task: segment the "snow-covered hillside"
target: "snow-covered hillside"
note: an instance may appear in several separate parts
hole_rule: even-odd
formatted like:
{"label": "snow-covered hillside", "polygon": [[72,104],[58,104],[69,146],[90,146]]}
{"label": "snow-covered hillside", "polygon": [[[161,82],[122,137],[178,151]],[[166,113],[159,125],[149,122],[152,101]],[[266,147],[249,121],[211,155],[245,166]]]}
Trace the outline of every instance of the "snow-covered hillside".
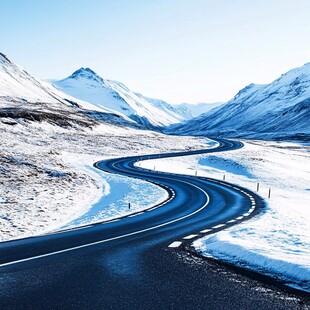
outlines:
{"label": "snow-covered hillside", "polygon": [[33,102],[60,103],[62,98],[55,94],[51,93],[51,89],[46,86],[48,85],[43,83],[36,79],[24,70],[13,63],[4,55],[0,53],[0,97],[2,100],[9,97],[13,99],[26,101]]}
{"label": "snow-covered hillside", "polygon": [[161,99],[156,99],[147,97],[142,95],[143,94],[136,93],[139,97],[145,100],[169,114],[170,114],[175,118],[180,120],[181,121],[187,120],[192,118],[193,116],[190,109],[188,107],[179,105],[172,105]]}
{"label": "snow-covered hillside", "polygon": [[258,134],[271,135],[278,135],[287,134],[293,136],[299,134],[310,134],[310,62],[303,66],[289,71],[270,84],[262,85],[251,84],[243,89],[232,99],[227,103],[182,125],[172,128],[175,132],[199,135],[204,134],[221,134],[233,136],[254,136]]}
{"label": "snow-covered hillside", "polygon": [[0,53],[0,118],[11,119],[10,122],[14,123],[16,119],[36,120],[41,122],[46,121],[63,127],[70,126],[94,126],[103,123],[125,127],[143,128],[122,114],[102,107],[98,107],[92,104],[73,97],[58,90],[51,84],[41,80],[33,76],[23,69],[9,60],[5,55]]}
{"label": "snow-covered hillside", "polygon": [[167,126],[171,124],[178,123],[186,118],[180,114],[166,103],[157,105],[157,101],[148,100],[141,95],[133,92],[120,82],[108,80],[102,78],[89,68],[80,68],[67,78],[57,81],[53,81],[53,85],[62,91],[74,97],[90,102],[98,107],[102,107],[117,111],[129,117],[138,123],[145,125],[155,126]]}
{"label": "snow-covered hillside", "polygon": [[36,78],[20,67],[9,60],[4,54],[0,53],[0,103],[7,105],[13,103],[11,102],[24,104],[29,103],[42,103],[47,104],[51,108],[81,107],[87,109],[110,113],[112,112],[105,109],[99,109],[89,103],[79,100],[61,92],[49,83]]}

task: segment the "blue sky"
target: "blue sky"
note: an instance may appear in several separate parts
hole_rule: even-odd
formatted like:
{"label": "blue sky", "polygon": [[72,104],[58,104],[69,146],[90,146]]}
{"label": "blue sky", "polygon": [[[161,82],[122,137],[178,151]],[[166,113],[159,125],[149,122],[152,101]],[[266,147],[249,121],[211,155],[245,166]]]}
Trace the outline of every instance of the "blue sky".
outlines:
{"label": "blue sky", "polygon": [[103,77],[123,82],[130,88],[151,97],[164,99],[171,103],[186,102],[209,102],[226,101],[236,94],[238,90],[250,83],[269,83],[287,70],[310,61],[310,0],[304,0],[215,0],[108,0],[0,0],[0,51],[33,74],[43,79],[53,78],[60,79],[67,76],[80,67],[90,67]]}

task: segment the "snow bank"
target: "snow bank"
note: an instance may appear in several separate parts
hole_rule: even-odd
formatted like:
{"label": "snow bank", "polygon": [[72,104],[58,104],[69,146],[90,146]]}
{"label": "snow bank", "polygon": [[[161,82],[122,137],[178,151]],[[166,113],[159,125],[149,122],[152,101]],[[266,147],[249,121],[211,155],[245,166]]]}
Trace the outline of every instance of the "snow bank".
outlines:
{"label": "snow bank", "polygon": [[[117,217],[119,217],[151,207],[153,205],[161,202],[168,198],[168,193],[161,188],[150,183],[144,181],[123,176],[115,175],[103,172],[91,166],[87,166],[80,164],[86,162],[84,158],[73,164],[73,165],[80,170],[95,176],[99,182],[102,182],[102,192],[98,195],[95,203],[88,206],[82,205],[82,213],[79,217],[75,216],[73,220],[59,228],[61,229],[65,229],[89,224],[111,219]],[[131,206],[129,210],[128,206],[129,202]],[[67,162],[72,165],[71,161]]]}
{"label": "snow bank", "polygon": [[[221,179],[225,173],[226,181],[243,186],[255,191],[258,181],[260,185],[259,194],[266,199],[268,206],[265,213],[253,219],[226,230],[200,240],[194,243],[195,248],[206,256],[210,255],[217,258],[279,278],[283,279],[290,285],[310,291],[310,211],[309,207],[310,161],[309,147],[291,143],[285,143],[254,141],[247,141],[244,148],[239,150],[209,155],[193,156],[185,158],[158,160],[154,160],[142,163],[144,167],[152,168],[155,164],[157,169],[167,171],[194,174],[197,169],[198,175],[217,178]],[[271,199],[267,199],[269,188],[271,188]]]}

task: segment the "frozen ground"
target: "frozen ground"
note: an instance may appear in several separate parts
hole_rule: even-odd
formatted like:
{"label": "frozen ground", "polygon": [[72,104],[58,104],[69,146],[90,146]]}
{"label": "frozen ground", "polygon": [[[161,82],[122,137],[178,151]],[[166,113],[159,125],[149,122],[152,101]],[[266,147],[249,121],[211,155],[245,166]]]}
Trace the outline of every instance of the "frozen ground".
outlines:
{"label": "frozen ground", "polygon": [[[210,155],[193,156],[185,158],[153,160],[142,163],[144,167],[153,168],[155,164],[157,170],[194,174],[197,169],[198,174],[221,179],[225,173],[226,181],[244,186],[255,191],[258,181],[260,185],[259,194],[266,199],[268,206],[265,213],[237,226],[199,240],[193,243],[197,250],[207,256],[209,255],[247,268],[254,269],[277,278],[283,279],[290,285],[310,291],[310,199],[310,147],[291,143],[285,143],[254,141],[247,141],[243,149]],[[271,187],[271,199],[268,199],[268,191]]]}
{"label": "frozen ground", "polygon": [[[154,196],[158,200],[164,199],[166,193],[157,187],[144,182],[105,174],[93,168],[93,163],[102,159],[129,155],[162,152],[206,147],[205,140],[193,138],[167,136],[156,133],[103,124],[92,128],[87,127],[73,126],[63,127],[52,125],[44,121],[40,122],[18,119],[0,118],[0,125],[1,146],[0,151],[0,241],[40,234],[63,227],[120,216],[129,211],[126,207],[129,199],[132,205],[130,212],[146,207],[154,202]],[[117,197],[110,193],[117,185]],[[139,200],[133,194],[133,190],[139,191]],[[106,200],[100,198],[106,194]],[[79,217],[86,214],[83,220]]]}

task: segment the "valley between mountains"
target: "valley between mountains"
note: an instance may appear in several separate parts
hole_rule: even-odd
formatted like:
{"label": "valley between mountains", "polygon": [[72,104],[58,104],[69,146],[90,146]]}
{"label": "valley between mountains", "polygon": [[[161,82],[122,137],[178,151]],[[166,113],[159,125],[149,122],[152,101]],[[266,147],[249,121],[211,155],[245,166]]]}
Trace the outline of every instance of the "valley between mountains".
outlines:
{"label": "valley between mountains", "polygon": [[[199,254],[248,270],[257,272],[306,293],[310,293],[310,232],[309,228],[310,158],[309,148],[310,122],[310,63],[287,72],[270,84],[264,85],[251,84],[240,91],[228,103],[202,104],[191,111],[191,105],[171,105],[163,100],[150,98],[132,91],[121,82],[104,79],[90,68],[81,68],[62,80],[42,81],[11,61],[7,56],[0,54],[0,135],[1,139],[0,160],[0,240],[3,244],[18,239],[39,236],[107,220],[112,220],[136,212],[141,212],[168,199],[164,189],[146,181],[106,173],[95,168],[93,164],[100,160],[121,157],[189,151],[217,148],[217,137],[237,138],[244,144],[243,148],[220,153],[204,154],[173,158],[150,159],[136,163],[137,167],[158,171],[222,180],[250,190],[263,198],[266,204],[264,210],[249,220],[209,235],[195,241],[192,246]],[[271,292],[265,290],[265,298]]]}

